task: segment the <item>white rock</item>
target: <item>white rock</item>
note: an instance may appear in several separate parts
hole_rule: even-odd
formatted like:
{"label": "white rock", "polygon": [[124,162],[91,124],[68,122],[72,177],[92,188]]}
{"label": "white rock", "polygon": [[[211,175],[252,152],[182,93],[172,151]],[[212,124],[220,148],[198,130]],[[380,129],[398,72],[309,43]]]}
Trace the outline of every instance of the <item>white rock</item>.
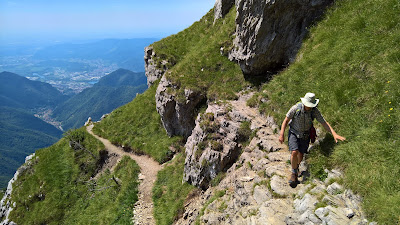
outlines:
{"label": "white rock", "polygon": [[355,214],[353,210],[348,208],[347,209],[346,207],[345,212],[346,217],[350,219],[354,217]]}
{"label": "white rock", "polygon": [[140,173],[138,176],[139,181],[140,180],[144,180],[145,178],[145,176],[144,175]]}
{"label": "white rock", "polygon": [[335,183],[332,184],[327,187],[327,192],[332,195],[335,195],[341,193],[343,189],[342,186],[335,182]]}
{"label": "white rock", "polygon": [[270,185],[272,190],[276,193],[282,196],[287,196],[290,192],[289,188],[290,188],[286,180],[281,177],[277,175],[275,175],[271,178]]}
{"label": "white rock", "polygon": [[294,204],[295,211],[301,214],[307,211],[308,210],[314,210],[316,203],[318,202],[315,196],[313,196],[307,193],[307,194],[303,195],[305,196],[301,199],[295,199]]}
{"label": "white rock", "polygon": [[263,186],[257,185],[254,189],[253,198],[254,198],[258,205],[260,205],[264,202],[270,200],[272,197],[271,193],[269,192],[267,188]]}

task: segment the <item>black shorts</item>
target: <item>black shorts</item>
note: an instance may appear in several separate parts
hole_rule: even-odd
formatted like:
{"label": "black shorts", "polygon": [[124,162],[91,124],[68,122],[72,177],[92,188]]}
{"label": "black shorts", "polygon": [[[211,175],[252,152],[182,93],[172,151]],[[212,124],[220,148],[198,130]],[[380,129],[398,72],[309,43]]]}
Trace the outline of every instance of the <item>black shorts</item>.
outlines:
{"label": "black shorts", "polygon": [[308,149],[310,140],[309,137],[305,139],[299,138],[296,137],[296,135],[289,131],[288,140],[289,150],[292,151],[298,150],[301,153],[306,153]]}

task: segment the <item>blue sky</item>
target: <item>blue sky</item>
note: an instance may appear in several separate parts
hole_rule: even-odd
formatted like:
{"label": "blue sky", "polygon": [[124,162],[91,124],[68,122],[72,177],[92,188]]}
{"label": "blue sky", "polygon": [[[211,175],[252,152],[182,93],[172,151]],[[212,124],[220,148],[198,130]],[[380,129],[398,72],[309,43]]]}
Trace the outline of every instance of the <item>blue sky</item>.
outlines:
{"label": "blue sky", "polygon": [[53,40],[115,38],[156,37],[160,38],[177,32],[189,26],[194,22],[198,20],[213,7],[215,0],[171,0],[169,1],[161,0],[52,0],[0,0],[0,41],[44,39]]}

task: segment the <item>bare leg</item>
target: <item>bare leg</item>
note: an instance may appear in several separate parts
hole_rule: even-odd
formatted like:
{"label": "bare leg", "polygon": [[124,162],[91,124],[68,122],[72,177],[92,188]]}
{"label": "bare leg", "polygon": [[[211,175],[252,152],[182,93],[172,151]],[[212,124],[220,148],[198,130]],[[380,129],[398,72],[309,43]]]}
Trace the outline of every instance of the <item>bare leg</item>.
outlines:
{"label": "bare leg", "polygon": [[291,177],[289,181],[289,185],[293,188],[295,188],[296,187],[298,183],[298,178],[297,180],[298,174],[298,166],[300,162],[299,160],[303,159],[301,158],[303,157],[299,155],[302,154],[297,150],[293,151],[292,150],[291,158],[291,162],[292,170]]}
{"label": "bare leg", "polygon": [[292,169],[297,169],[303,157],[303,154],[298,151],[299,150],[294,150],[293,152],[292,150],[291,159],[291,163]]}
{"label": "bare leg", "polygon": [[297,169],[303,159],[304,154],[299,152],[298,153],[297,157],[298,155],[298,159],[297,164],[298,162],[297,167]]}

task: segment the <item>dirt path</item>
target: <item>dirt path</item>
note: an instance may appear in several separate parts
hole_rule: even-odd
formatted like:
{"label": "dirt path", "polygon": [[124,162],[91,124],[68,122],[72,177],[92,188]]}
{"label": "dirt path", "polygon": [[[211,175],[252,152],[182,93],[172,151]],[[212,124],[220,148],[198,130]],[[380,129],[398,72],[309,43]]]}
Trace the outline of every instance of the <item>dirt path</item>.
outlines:
{"label": "dirt path", "polygon": [[[128,153],[124,151],[120,148],[112,144],[108,140],[103,138],[96,135],[92,132],[93,124],[88,126],[87,127],[87,131],[92,135],[99,140],[104,144],[107,151],[109,151],[109,154],[115,154],[119,155],[118,162],[124,155],[131,157],[140,166],[141,172],[139,175],[140,184],[139,187],[138,200],[134,208],[134,224],[156,224],[153,215],[152,189],[157,176],[158,171],[163,167],[147,155],[137,155],[132,153]],[[118,164],[116,162],[114,166]],[[111,168],[111,172],[112,170],[115,168]]]}

